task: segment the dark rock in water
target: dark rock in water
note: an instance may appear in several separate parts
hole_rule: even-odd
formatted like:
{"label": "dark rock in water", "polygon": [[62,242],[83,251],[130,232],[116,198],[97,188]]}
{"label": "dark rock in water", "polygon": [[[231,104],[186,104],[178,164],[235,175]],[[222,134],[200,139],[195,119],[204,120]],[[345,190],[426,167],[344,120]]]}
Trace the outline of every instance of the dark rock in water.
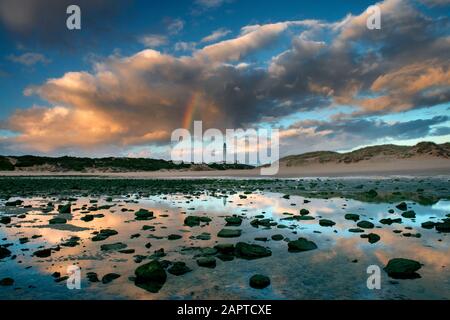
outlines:
{"label": "dark rock in water", "polygon": [[270,278],[266,276],[258,274],[254,275],[250,278],[249,283],[251,287],[257,289],[261,289],[265,288],[270,285]]}
{"label": "dark rock in water", "polygon": [[325,227],[331,227],[335,225],[336,223],[330,220],[326,219],[320,219],[319,221],[319,225]]}
{"label": "dark rock in water", "polygon": [[281,198],[286,199],[290,199],[290,195],[285,195]]}
{"label": "dark rock in water", "polygon": [[419,233],[415,234],[409,233],[403,233],[403,236],[406,237],[412,237],[421,238],[421,234]]}
{"label": "dark rock in water", "polygon": [[59,205],[58,208],[58,212],[62,214],[66,214],[71,213],[71,203],[70,203],[63,205]]}
{"label": "dark rock in water", "polygon": [[396,208],[402,211],[406,211],[407,209],[407,204],[404,202],[402,202],[396,206]]}
{"label": "dark rock in water", "polygon": [[211,239],[211,235],[209,233],[205,233],[205,232],[195,237],[195,239],[199,240],[203,240],[206,241]]}
{"label": "dark rock in water", "polygon": [[300,215],[304,216],[309,214],[310,213],[309,210],[305,209],[301,209],[300,211]]}
{"label": "dark rock in water", "polygon": [[378,235],[373,233],[371,233],[367,235],[361,235],[361,238],[367,238],[369,242],[370,243],[372,244],[377,242],[382,238]]}
{"label": "dark rock in water", "polygon": [[226,225],[229,226],[240,226],[242,223],[242,218],[241,218],[237,216],[232,216],[234,217],[226,217],[225,220],[227,222]]}
{"label": "dark rock in water", "polygon": [[164,250],[164,248],[160,248],[162,249],[155,250],[153,254],[149,257],[153,259],[158,259],[162,257],[166,256],[166,254]]}
{"label": "dark rock in water", "polygon": [[89,222],[93,220],[94,218],[94,216],[89,214],[86,215],[80,218],[80,220],[87,222]]}
{"label": "dark rock in water", "polygon": [[60,217],[56,217],[54,218],[49,220],[49,224],[64,224],[68,221],[64,218]]}
{"label": "dark rock in water", "polygon": [[235,248],[233,244],[219,244],[213,247],[219,252],[225,254],[233,254],[235,250]]}
{"label": "dark rock in water", "polygon": [[209,256],[214,255],[218,253],[218,250],[216,248],[204,247],[206,248],[201,248],[201,255],[204,256]]}
{"label": "dark rock in water", "polygon": [[374,224],[368,221],[363,220],[363,221],[358,222],[357,225],[357,226],[361,228],[368,229],[374,228]]}
{"label": "dark rock in water", "polygon": [[22,237],[24,238],[19,238],[19,240],[20,244],[24,244],[29,242],[29,238],[27,237]]}
{"label": "dark rock in water", "polygon": [[2,247],[0,247],[0,259],[2,259],[6,257],[9,257],[11,255],[11,251],[6,248]]}
{"label": "dark rock in water", "polygon": [[94,272],[88,272],[86,275],[89,281],[92,282],[99,282],[98,275]]}
{"label": "dark rock in water", "polygon": [[284,239],[284,236],[280,234],[275,234],[277,235],[273,235],[272,238],[271,236],[272,240],[276,241],[280,241]]}
{"label": "dark rock in water", "polygon": [[416,217],[416,215],[414,211],[410,210],[408,211],[407,211],[403,213],[402,214],[403,217],[405,218],[409,218],[411,219]]}
{"label": "dark rock in water", "polygon": [[185,218],[184,223],[185,225],[190,227],[199,226],[201,222],[207,223],[211,221],[212,220],[208,217],[198,216],[189,216]]}
{"label": "dark rock in water", "polygon": [[221,229],[217,235],[217,236],[223,238],[227,238],[240,237],[242,232],[242,230],[238,229]]}
{"label": "dark rock in water", "polygon": [[140,237],[141,236],[138,232],[137,234],[132,234],[130,237],[130,239],[135,239]]}
{"label": "dark rock in water", "polygon": [[41,249],[43,250],[39,250],[35,251],[33,255],[40,258],[45,258],[51,256],[51,249]]}
{"label": "dark rock in water", "polygon": [[351,214],[346,214],[345,217],[346,220],[351,220],[355,222],[357,222],[360,218],[361,217],[357,214],[353,214],[349,213]]}
{"label": "dark rock in water", "polygon": [[118,252],[124,254],[131,254],[135,253],[135,249],[121,249],[123,250],[119,250]]}
{"label": "dark rock in water", "polygon": [[12,286],[14,283],[14,279],[7,277],[8,278],[4,278],[0,280],[0,286]]}
{"label": "dark rock in water", "polygon": [[101,241],[105,240],[111,236],[119,234],[118,233],[118,232],[114,230],[110,229],[102,229],[97,235],[92,238],[92,241]]}
{"label": "dark rock in water", "polygon": [[268,238],[266,237],[257,237],[253,239],[256,241],[265,242],[269,241],[268,240]]}
{"label": "dark rock in water", "polygon": [[119,242],[118,243],[108,244],[101,245],[101,250],[104,251],[113,251],[125,249],[127,246],[126,244]]}
{"label": "dark rock in water", "polygon": [[174,262],[173,264],[168,270],[169,273],[174,275],[179,276],[189,272],[193,270],[188,267],[187,267],[185,263],[183,262]]}
{"label": "dark rock in water", "polygon": [[172,234],[168,236],[168,240],[177,240],[182,238],[182,236],[180,235],[174,234]]}
{"label": "dark rock in water", "polygon": [[0,223],[3,224],[9,224],[11,222],[11,218],[7,216],[2,216],[0,219]]}
{"label": "dark rock in water", "polygon": [[393,209],[389,209],[388,212],[388,213],[393,214],[395,211]]}
{"label": "dark rock in water", "polygon": [[381,224],[385,224],[390,225],[394,223],[402,223],[402,219],[400,218],[393,219],[389,218],[383,218],[385,219],[381,219],[380,222]]}
{"label": "dark rock in water", "polygon": [[202,267],[211,268],[215,268],[216,266],[216,260],[214,257],[210,256],[206,257],[202,257],[198,259],[197,260],[197,264]]}
{"label": "dark rock in water", "polygon": [[363,229],[357,228],[352,228],[348,230],[349,232],[356,233],[363,233],[364,231]]}
{"label": "dark rock in water", "polygon": [[435,227],[435,222],[429,221],[425,222],[424,221],[421,225],[422,228],[427,229],[431,229]]}
{"label": "dark rock in water", "polygon": [[378,196],[378,194],[376,190],[372,189],[367,192],[366,193],[367,197],[374,198]]}
{"label": "dark rock in water", "polygon": [[300,252],[312,250],[317,249],[317,245],[315,243],[304,238],[298,238],[300,239],[288,242],[288,251],[291,252]]}
{"label": "dark rock in water", "polygon": [[120,275],[115,273],[110,273],[106,274],[106,275],[102,277],[102,282],[103,284],[107,284],[120,277]]}
{"label": "dark rock in water", "polygon": [[446,233],[450,232],[450,222],[446,221],[447,222],[439,222],[435,224],[435,227],[437,231],[441,232]]}
{"label": "dark rock in water", "polygon": [[138,220],[149,220],[154,218],[153,214],[154,213],[142,208],[135,212],[135,219]]}
{"label": "dark rock in water", "polygon": [[255,219],[250,222],[250,223],[253,227],[257,228],[260,226],[264,227],[269,228],[272,226],[274,226],[278,224],[270,219],[266,218],[267,219]]}
{"label": "dark rock in water", "polygon": [[387,265],[384,269],[391,278],[398,279],[413,279],[420,278],[420,274],[416,273],[422,266],[419,262],[413,260],[401,258],[394,258],[389,261]]}
{"label": "dark rock in water", "polygon": [[17,200],[13,201],[9,201],[5,203],[5,206],[9,207],[18,206],[22,205],[23,203],[23,201],[21,200]]}
{"label": "dark rock in water", "polygon": [[163,286],[166,281],[167,277],[166,272],[161,264],[158,260],[153,260],[148,263],[138,267],[135,271],[136,278],[135,279],[135,285],[148,291],[153,293],[157,293]]}
{"label": "dark rock in water", "polygon": [[219,253],[217,256],[217,258],[225,262],[234,260],[234,255],[232,254],[227,254]]}
{"label": "dark rock in water", "polygon": [[80,238],[76,236],[73,236],[66,241],[61,244],[62,246],[69,247],[74,247],[78,245],[79,245]]}
{"label": "dark rock in water", "polygon": [[237,257],[249,260],[261,258],[271,256],[272,252],[268,249],[259,245],[244,243],[245,242],[240,242],[236,244],[235,249],[235,254]]}

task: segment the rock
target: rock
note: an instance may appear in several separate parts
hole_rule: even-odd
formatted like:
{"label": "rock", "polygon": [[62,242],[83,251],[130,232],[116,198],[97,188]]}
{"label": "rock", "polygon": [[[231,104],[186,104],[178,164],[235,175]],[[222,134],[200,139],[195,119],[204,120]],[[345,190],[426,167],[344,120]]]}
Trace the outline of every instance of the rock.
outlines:
{"label": "rock", "polygon": [[61,244],[62,246],[69,247],[74,247],[78,245],[79,245],[80,238],[76,236],[73,236],[66,241]]}
{"label": "rock", "polygon": [[135,239],[140,237],[141,236],[138,232],[137,234],[132,234],[130,237],[130,239]]}
{"label": "rock", "polygon": [[35,251],[33,255],[40,258],[45,258],[51,256],[51,249],[41,249],[43,250],[39,250]]}
{"label": "rock", "polygon": [[435,227],[435,222],[429,221],[425,222],[424,221],[421,225],[422,228],[427,229],[431,229]]}
{"label": "rock", "polygon": [[371,233],[367,235],[361,235],[361,238],[367,238],[369,242],[370,243],[372,244],[377,242],[382,238],[378,235],[373,233]]}
{"label": "rock", "polygon": [[23,201],[21,200],[17,200],[13,201],[9,201],[5,203],[5,206],[9,207],[18,206],[22,205],[23,203]]}
{"label": "rock", "polygon": [[227,221],[226,226],[240,226],[242,223],[242,218],[241,218],[237,216],[232,216],[234,217],[226,217],[225,219],[226,223]]}
{"label": "rock", "polygon": [[350,214],[347,214],[343,217],[347,220],[351,220],[355,222],[357,222],[360,218],[361,217],[357,214],[353,214],[349,213]]}
{"label": "rock", "polygon": [[88,272],[86,275],[89,281],[92,282],[99,282],[99,280],[97,274],[94,272]]}
{"label": "rock", "polygon": [[199,226],[201,222],[207,223],[211,221],[211,219],[207,217],[199,216],[189,216],[185,218],[184,223],[185,225],[190,227]]}
{"label": "rock", "polygon": [[6,224],[5,225],[10,223],[11,222],[11,218],[7,216],[2,216],[0,219],[0,223],[2,224]]}
{"label": "rock", "polygon": [[276,241],[280,241],[284,239],[284,236],[280,234],[275,234],[277,235],[272,235],[272,240]]}
{"label": "rock", "polygon": [[104,251],[115,251],[124,249],[128,246],[126,244],[119,242],[118,243],[108,244],[101,245],[101,250]]}
{"label": "rock", "polygon": [[118,252],[124,254],[131,254],[135,253],[135,249],[121,249],[123,250],[119,250]]}
{"label": "rock", "polygon": [[236,244],[235,249],[235,254],[237,257],[249,260],[261,258],[271,256],[272,252],[268,249],[259,245],[254,244],[250,244],[242,242],[240,242]]}
{"label": "rock", "polygon": [[62,214],[66,214],[71,213],[71,203],[68,203],[64,205],[59,205],[58,208],[58,212]]}
{"label": "rock", "polygon": [[368,221],[363,220],[363,221],[358,222],[357,225],[359,227],[365,229],[369,229],[374,228],[374,224]]}
{"label": "rock", "polygon": [[257,237],[253,239],[256,241],[265,242],[269,241],[268,240],[268,238],[266,237]]}
{"label": "rock", "polygon": [[393,219],[389,218],[384,218],[386,219],[381,219],[380,222],[382,224],[390,225],[394,223],[402,223],[402,219],[400,218]]}
{"label": "rock", "polygon": [[363,233],[364,231],[363,229],[357,228],[352,228],[348,230],[349,232],[356,233]]}
{"label": "rock", "polygon": [[387,265],[384,269],[391,278],[398,279],[413,279],[420,278],[420,275],[415,272],[420,269],[422,265],[418,262],[413,260],[401,258],[394,258],[389,261]]}
{"label": "rock", "polygon": [[319,221],[319,225],[325,227],[331,227],[335,225],[336,223],[330,220],[326,219],[320,219]]}
{"label": "rock", "polygon": [[154,218],[153,214],[154,213],[142,208],[135,212],[135,219],[138,220],[149,220]]}
{"label": "rock", "polygon": [[168,240],[177,240],[182,238],[182,236],[180,235],[174,234],[172,234],[168,236]]}
{"label": "rock", "polygon": [[119,234],[118,233],[118,232],[114,230],[110,229],[102,229],[97,235],[92,238],[92,241],[101,241],[105,240],[111,236]]}
{"label": "rock", "polygon": [[209,256],[214,255],[218,253],[218,250],[216,248],[204,247],[206,248],[201,248],[201,255],[204,256]]}
{"label": "rock", "polygon": [[304,216],[309,214],[310,213],[309,210],[303,208],[303,209],[300,210],[300,215]]}
{"label": "rock", "polygon": [[410,210],[409,211],[403,212],[402,215],[404,218],[409,218],[411,219],[416,217],[416,215],[414,211]]}
{"label": "rock", "polygon": [[266,276],[258,274],[254,275],[250,278],[249,283],[251,287],[257,289],[261,289],[265,288],[270,285],[270,278]]}
{"label": "rock", "polygon": [[148,291],[154,293],[158,292],[163,286],[166,281],[167,277],[166,272],[160,262],[156,260],[152,260],[152,261],[148,263],[138,267],[135,271],[136,278],[135,279],[135,285]]}
{"label": "rock", "polygon": [[11,251],[6,248],[0,246],[0,259],[2,259],[6,257],[9,257],[11,255]]}
{"label": "rock", "polygon": [[312,250],[317,249],[317,245],[315,243],[304,238],[298,238],[300,239],[288,242],[288,251],[291,252],[299,252],[308,251]]}
{"label": "rock", "polygon": [[110,273],[106,274],[106,275],[102,277],[102,282],[103,284],[107,284],[120,277],[120,275],[115,273]]}
{"label": "rock", "polygon": [[225,238],[229,238],[240,237],[242,232],[242,230],[238,229],[222,229],[217,235],[218,237]]}
{"label": "rock", "polygon": [[205,232],[195,237],[195,239],[199,240],[203,240],[206,241],[211,239],[211,235],[208,233]]}
{"label": "rock", "polygon": [[402,211],[406,211],[407,209],[407,204],[404,202],[402,202],[396,206],[396,208]]}
{"label": "rock", "polygon": [[14,279],[7,277],[0,280],[0,286],[12,286],[14,283]]}
{"label": "rock", "polygon": [[257,228],[260,226],[264,227],[269,228],[272,226],[274,226],[278,224],[272,220],[267,218],[268,219],[255,219],[250,222],[250,223],[253,227]]}
{"label": "rock", "polygon": [[183,262],[174,262],[173,264],[168,270],[169,273],[174,275],[179,276],[189,272],[193,270],[188,267],[187,267],[185,263]]}
{"label": "rock", "polygon": [[93,220],[94,218],[94,216],[89,214],[88,214],[84,216],[79,219],[85,222],[89,222]]}
{"label": "rock", "polygon": [[439,222],[435,224],[435,227],[437,231],[441,232],[446,233],[450,232],[450,222],[446,221],[447,222]]}
{"label": "rock", "polygon": [[218,258],[223,261],[225,262],[234,260],[234,255],[230,254],[226,254],[220,253],[217,255],[217,259]]}
{"label": "rock", "polygon": [[219,252],[225,254],[233,254],[235,250],[235,248],[233,244],[219,244],[213,247]]}
{"label": "rock", "polygon": [[214,257],[210,256],[206,257],[202,257],[198,259],[197,260],[197,264],[202,267],[211,268],[215,268],[216,266],[216,260]]}
{"label": "rock", "polygon": [[54,218],[49,220],[49,224],[64,224],[68,221],[64,218],[60,217],[56,217]]}
{"label": "rock", "polygon": [[372,189],[367,192],[366,193],[367,196],[371,198],[374,198],[378,196],[378,194],[376,190]]}

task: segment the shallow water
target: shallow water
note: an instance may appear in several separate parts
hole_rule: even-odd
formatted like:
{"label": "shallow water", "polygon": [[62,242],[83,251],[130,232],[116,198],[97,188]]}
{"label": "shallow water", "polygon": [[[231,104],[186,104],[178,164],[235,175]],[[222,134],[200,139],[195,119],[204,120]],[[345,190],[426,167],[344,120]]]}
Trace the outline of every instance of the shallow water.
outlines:
{"label": "shallow water", "polygon": [[[0,208],[0,214],[13,216],[11,224],[0,225],[0,245],[8,244],[13,256],[0,260],[0,278],[10,277],[15,281],[13,286],[0,286],[0,299],[309,299],[450,299],[450,254],[448,234],[422,228],[421,223],[427,221],[438,221],[450,212],[450,201],[442,200],[428,207],[407,200],[408,206],[417,213],[416,219],[402,218],[402,224],[383,225],[379,223],[380,218],[400,218],[401,211],[395,208],[395,203],[369,203],[343,198],[318,199],[308,198],[311,202],[304,204],[305,197],[295,195],[286,200],[283,193],[255,191],[241,199],[242,192],[220,197],[207,191],[197,196],[178,194],[165,194],[142,197],[137,195],[114,197],[111,203],[104,197],[78,197],[72,204],[72,213],[63,215],[68,221],[63,225],[50,225],[48,221],[58,215],[57,209],[45,214],[40,208],[50,201],[59,202],[48,197],[24,197],[24,207],[31,204],[31,208]],[[135,286],[133,281],[134,269],[152,259],[136,263],[132,257],[136,255],[148,256],[162,247],[167,255],[160,260],[184,261],[193,271],[180,276],[168,274],[167,281],[159,292],[151,293]],[[218,265],[213,269],[198,267],[196,257],[200,252],[197,247],[212,247],[219,243],[232,243],[247,242],[261,245],[271,249],[272,256],[254,260],[235,259],[227,262],[216,259]],[[422,278],[411,280],[392,280],[382,269],[390,259],[399,257],[416,260],[424,264],[418,272]],[[364,220],[372,221],[376,227],[365,232],[378,234],[382,239],[372,245],[358,233],[352,233],[347,230],[356,227],[356,222],[344,219],[345,213],[357,213]],[[52,274],[59,271],[63,277],[71,264],[81,267],[81,290],[68,290],[65,281],[56,282]],[[243,230],[241,237],[226,239],[217,237],[218,231],[225,227],[225,217],[235,214],[244,218],[241,227],[226,227]],[[287,239],[294,240],[303,237],[316,243],[319,249],[306,252],[294,253],[288,252]],[[80,244],[74,247],[61,247],[47,258],[38,258],[31,255],[38,249],[54,248],[72,236],[81,237]],[[381,290],[367,289],[367,267],[374,264],[381,268]],[[87,223],[79,219],[84,215],[79,208],[93,206],[92,199],[99,201],[94,205],[114,205],[108,209],[95,210],[90,213],[105,215]],[[282,229],[274,226],[269,229],[253,227],[250,223],[258,214],[289,227]],[[264,274],[271,278],[271,286],[261,290],[249,287],[249,278],[254,274]],[[107,284],[88,282],[86,272],[96,272],[99,278],[108,273],[118,273],[121,277]],[[100,245],[122,242],[136,252],[129,254],[100,250]],[[194,227],[184,226],[184,220],[187,215],[208,216],[213,221]],[[298,215],[301,208],[307,208],[316,220],[306,221],[286,221],[287,213]],[[134,211],[144,208],[154,212],[155,219],[148,221],[137,221],[133,211],[122,211],[123,207]],[[92,242],[93,232],[107,228],[114,229],[119,233],[103,241]],[[323,217],[337,223],[332,227],[321,227],[318,222]],[[193,238],[204,232],[211,233],[211,240],[198,240]],[[270,240],[273,234],[281,234],[286,238],[281,241]],[[182,235],[180,240],[167,240],[169,234]],[[421,234],[420,238],[404,236],[404,233]],[[143,225],[154,226],[155,230],[142,230]],[[255,241],[257,237],[268,237],[267,242]],[[28,237],[29,242],[21,244],[18,239]],[[17,217],[21,212],[27,212],[24,218]],[[152,246],[148,250],[144,245],[150,242]],[[388,209],[395,209],[395,214],[389,214]],[[138,238],[129,238],[134,234],[141,234]],[[41,238],[32,239],[32,235],[41,235]]]}

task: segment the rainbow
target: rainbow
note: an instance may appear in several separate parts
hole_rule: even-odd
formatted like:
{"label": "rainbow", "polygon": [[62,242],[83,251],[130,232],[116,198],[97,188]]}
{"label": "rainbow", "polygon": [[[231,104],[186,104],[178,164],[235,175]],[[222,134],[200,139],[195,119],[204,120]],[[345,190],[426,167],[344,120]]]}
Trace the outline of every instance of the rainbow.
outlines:
{"label": "rainbow", "polygon": [[195,113],[199,104],[201,95],[197,92],[193,93],[187,104],[185,113],[183,119],[183,128],[189,130],[191,127]]}

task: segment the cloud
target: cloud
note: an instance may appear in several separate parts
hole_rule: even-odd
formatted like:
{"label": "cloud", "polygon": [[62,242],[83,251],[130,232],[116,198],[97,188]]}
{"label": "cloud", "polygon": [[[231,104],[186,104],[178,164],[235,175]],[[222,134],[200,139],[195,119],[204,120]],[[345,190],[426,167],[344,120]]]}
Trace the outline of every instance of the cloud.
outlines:
{"label": "cloud", "polygon": [[231,31],[227,29],[221,28],[214,31],[209,35],[205,37],[200,41],[204,43],[207,42],[213,42],[221,39],[231,33]]}
{"label": "cloud", "polygon": [[225,0],[196,0],[195,2],[199,5],[208,8],[215,8],[220,6],[226,2],[228,2]]}
{"label": "cloud", "polygon": [[174,47],[175,51],[193,51],[196,49],[196,45],[198,45],[194,42],[181,42],[183,41],[175,43]]}
{"label": "cloud", "polygon": [[175,35],[182,31],[184,27],[184,21],[180,19],[175,19],[170,22],[167,27],[169,34]]}
{"label": "cloud", "polygon": [[[379,122],[365,119],[370,115],[395,113],[450,102],[448,53],[450,49],[450,38],[444,27],[448,26],[448,19],[427,17],[409,2],[397,0],[387,0],[380,4],[383,14],[382,30],[368,30],[363,22],[365,15],[349,16],[333,23],[313,20],[289,21],[243,27],[238,37],[213,43],[194,51],[193,43],[180,42],[174,46],[176,50],[193,51],[191,55],[180,57],[150,49],[128,56],[115,55],[97,62],[91,71],[74,71],[27,88],[25,95],[35,95],[48,102],[48,106],[17,110],[1,127],[19,133],[8,142],[24,148],[49,152],[66,148],[92,148],[103,146],[123,148],[148,144],[168,144],[172,130],[189,125],[188,119],[203,120],[204,128],[235,128],[257,126],[264,120],[274,123],[295,113],[335,108],[345,104],[355,111],[336,118],[333,123],[311,121],[291,128],[283,133],[287,150],[306,148],[332,149],[349,148],[384,137],[407,138],[440,134],[446,130],[433,127],[446,127],[443,118],[413,122],[408,124]],[[277,51],[269,60],[258,61],[259,54]],[[274,44],[287,37],[290,41],[280,48]]]}
{"label": "cloud", "polygon": [[145,35],[138,38],[139,42],[149,48],[156,48],[167,44],[168,42],[168,40],[166,36],[160,35]]}
{"label": "cloud", "polygon": [[46,64],[50,64],[51,60],[47,58],[42,54],[29,52],[19,55],[9,55],[7,58],[11,61],[22,64],[26,66],[32,66],[38,63]]}

